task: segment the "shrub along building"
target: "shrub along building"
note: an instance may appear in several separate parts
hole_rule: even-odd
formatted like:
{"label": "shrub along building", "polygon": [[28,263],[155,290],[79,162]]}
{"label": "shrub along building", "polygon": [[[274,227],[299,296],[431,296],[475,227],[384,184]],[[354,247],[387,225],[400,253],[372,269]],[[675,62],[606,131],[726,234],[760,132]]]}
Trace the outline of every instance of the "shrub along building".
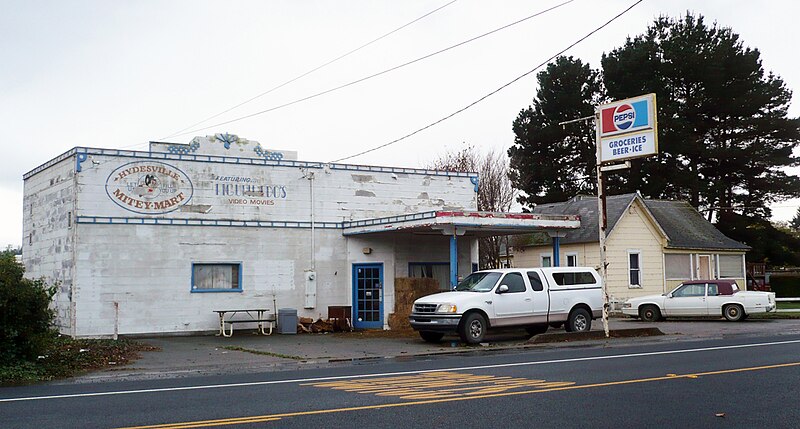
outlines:
{"label": "shrub along building", "polygon": [[296,152],[268,150],[256,142],[228,134],[195,138],[188,144],[152,142],[146,152],[77,147],[24,174],[23,260],[29,277],[41,277],[60,286],[54,301],[60,331],[79,337],[150,333],[198,332],[218,329],[218,317],[214,310],[249,308],[296,308],[300,316],[326,318],[330,307],[349,307],[355,328],[385,328],[394,307],[394,277],[437,276],[442,289],[476,268],[478,257],[477,238],[484,235],[515,234],[539,230],[556,231],[579,227],[580,221],[573,215],[508,214],[476,212],[477,174],[427,170],[298,161]]}
{"label": "shrub along building", "polygon": [[[751,247],[726,237],[706,220],[687,202],[646,199],[637,193],[607,197],[608,234],[606,243],[608,268],[607,283],[610,299],[613,304],[638,296],[668,292],[685,280],[722,278],[735,280],[742,288],[745,284],[745,254]],[[559,259],[561,265],[573,265],[600,266],[598,227],[598,202],[595,196],[578,196],[566,202],[538,205],[532,212],[542,214],[566,214],[579,215],[582,224],[579,229],[567,231],[558,239],[560,246],[531,242],[529,237],[515,237],[513,263],[517,266],[552,266]]]}

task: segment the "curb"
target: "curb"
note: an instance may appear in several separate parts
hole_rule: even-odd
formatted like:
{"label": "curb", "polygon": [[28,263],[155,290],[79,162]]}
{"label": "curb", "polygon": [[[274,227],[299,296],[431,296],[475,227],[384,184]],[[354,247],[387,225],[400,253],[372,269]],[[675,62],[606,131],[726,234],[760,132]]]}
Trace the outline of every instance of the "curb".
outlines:
{"label": "curb", "polygon": [[[606,340],[604,331],[589,331],[591,332],[571,333],[557,333],[536,335],[527,342],[529,344],[539,344],[561,342],[581,341],[590,340]],[[661,336],[665,335],[659,328],[653,327],[647,328],[637,328],[609,330],[609,338],[625,338],[640,337]]]}

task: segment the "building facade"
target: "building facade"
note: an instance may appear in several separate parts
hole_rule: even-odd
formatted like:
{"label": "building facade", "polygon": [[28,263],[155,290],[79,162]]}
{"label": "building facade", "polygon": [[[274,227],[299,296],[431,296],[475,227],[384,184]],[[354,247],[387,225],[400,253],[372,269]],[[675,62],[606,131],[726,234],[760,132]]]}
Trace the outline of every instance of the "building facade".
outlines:
{"label": "building facade", "polygon": [[[668,292],[685,280],[722,278],[736,280],[741,287],[745,286],[745,255],[749,247],[725,236],[686,202],[646,199],[637,194],[626,194],[607,198],[608,233],[606,242],[607,286],[612,305],[633,297]],[[535,213],[563,214],[567,213],[580,215],[582,228],[565,232],[560,240],[559,253],[560,265],[570,265],[600,267],[600,257],[598,231],[597,197],[580,196],[563,203],[544,204],[536,207]],[[513,261],[518,266],[551,266],[555,260],[552,245],[532,243],[517,240]]]}
{"label": "building facade", "polygon": [[[27,275],[60,285],[54,302],[60,331],[76,337],[210,331],[218,326],[217,310],[252,308],[295,308],[300,316],[326,318],[330,306],[351,306],[353,325],[363,328],[385,328],[393,306],[394,277],[408,277],[421,267],[446,264],[452,279],[469,274],[478,263],[477,231],[500,227],[576,227],[578,223],[565,217],[526,219],[496,219],[476,214],[477,174],[297,161],[295,152],[268,150],[256,142],[225,134],[196,138],[189,144],[151,143],[149,151],[74,148],[24,175],[23,261]],[[478,221],[463,222],[466,213]]]}

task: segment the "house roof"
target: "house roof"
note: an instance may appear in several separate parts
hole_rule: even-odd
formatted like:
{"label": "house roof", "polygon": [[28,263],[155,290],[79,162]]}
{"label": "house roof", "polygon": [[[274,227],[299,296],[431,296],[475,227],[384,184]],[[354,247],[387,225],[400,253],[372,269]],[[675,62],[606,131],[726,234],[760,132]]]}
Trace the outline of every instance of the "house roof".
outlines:
{"label": "house roof", "polygon": [[[720,232],[687,202],[666,200],[644,199],[637,193],[633,193],[606,197],[607,217],[610,235],[625,211],[636,199],[640,201],[666,236],[668,243],[667,248],[682,249],[749,250],[749,246],[729,238]],[[560,240],[562,244],[598,242],[598,204],[596,196],[577,196],[566,202],[537,205],[532,213],[549,214],[578,214],[581,221],[581,229],[567,231],[566,236]]]}

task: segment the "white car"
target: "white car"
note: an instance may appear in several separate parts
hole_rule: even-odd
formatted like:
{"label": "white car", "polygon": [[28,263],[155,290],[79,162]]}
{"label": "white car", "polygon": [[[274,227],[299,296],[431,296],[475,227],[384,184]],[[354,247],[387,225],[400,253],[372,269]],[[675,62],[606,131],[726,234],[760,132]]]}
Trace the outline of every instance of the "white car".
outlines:
{"label": "white car", "polygon": [[640,318],[644,321],[651,322],[660,320],[666,317],[724,316],[728,321],[738,321],[746,319],[750,314],[759,313],[766,313],[776,311],[776,305],[775,294],[771,292],[741,291],[734,280],[695,280],[684,282],[669,293],[661,295],[652,295],[628,299],[623,305],[622,312],[627,315]]}

